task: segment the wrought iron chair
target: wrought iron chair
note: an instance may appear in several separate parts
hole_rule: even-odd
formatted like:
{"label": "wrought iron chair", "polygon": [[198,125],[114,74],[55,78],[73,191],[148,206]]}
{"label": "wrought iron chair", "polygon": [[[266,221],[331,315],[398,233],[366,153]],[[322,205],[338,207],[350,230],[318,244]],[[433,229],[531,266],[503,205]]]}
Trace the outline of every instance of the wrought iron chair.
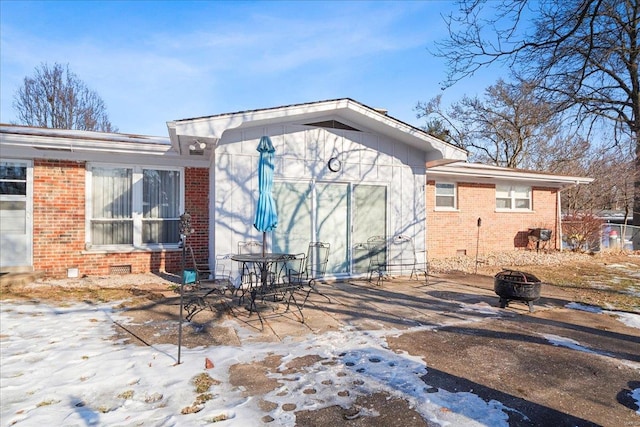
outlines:
{"label": "wrought iron chair", "polygon": [[330,244],[325,242],[310,242],[306,256],[304,260],[301,264],[302,268],[299,272],[293,271],[290,275],[290,280],[294,283],[298,285],[299,289],[307,293],[301,307],[304,307],[311,291],[321,295],[331,302],[330,298],[318,290],[317,286],[317,282],[325,276],[328,263],[328,259],[330,250]]}
{"label": "wrought iron chair", "polygon": [[219,286],[227,290],[234,292],[236,288],[234,284],[233,273],[233,263],[231,259],[232,253],[226,254],[220,254],[216,256],[214,268],[213,279]]}
{"label": "wrought iron chair", "polygon": [[386,236],[377,235],[368,238],[367,243],[369,254],[369,276],[368,280],[371,281],[373,273],[378,273],[378,281],[380,281],[382,276],[385,274],[387,261],[387,241]]}
{"label": "wrought iron chair", "polygon": [[362,274],[369,275],[370,273],[371,256],[368,242],[359,242],[354,244],[352,248],[352,252],[354,268],[354,273],[358,274]]}
{"label": "wrought iron chair", "polygon": [[[238,304],[243,304],[245,294],[251,290],[258,282],[260,273],[256,267],[256,266],[250,263],[242,263],[242,267],[240,273],[239,283],[234,292],[236,296],[239,294]],[[261,242],[257,241],[240,241],[238,244],[238,254],[261,254],[263,247]]]}
{"label": "wrought iron chair", "polygon": [[238,254],[258,254],[262,253],[262,243],[258,241],[242,241],[238,243]]}
{"label": "wrought iron chair", "polygon": [[305,267],[306,257],[306,253],[299,253],[287,257],[287,259],[281,269],[281,277],[273,288],[278,291],[282,298],[287,300],[287,310],[292,300],[300,312],[300,307],[295,299],[294,290],[299,287],[301,282],[300,280]]}
{"label": "wrought iron chair", "polygon": [[405,274],[406,270],[410,270],[410,278],[416,277],[418,280],[418,274],[424,274],[426,283],[428,283],[428,263],[426,250],[418,252],[416,251],[414,241],[411,237],[404,235],[396,235],[389,243],[388,263],[401,274]]}
{"label": "wrought iron chair", "polygon": [[378,285],[386,277],[393,275],[408,275],[413,278],[419,279],[419,275],[423,274],[428,285],[428,262],[426,250],[418,252],[416,251],[414,241],[410,236],[402,235],[395,235],[391,239],[387,240],[380,236],[375,236],[369,239],[371,259],[369,279],[371,281],[373,272],[377,272],[378,276]]}
{"label": "wrought iron chair", "polygon": [[284,268],[285,272],[285,279],[287,283],[292,284],[299,284],[304,277],[302,276],[305,274],[306,254],[304,253],[300,253],[292,256],[288,259]]}
{"label": "wrought iron chair", "polygon": [[[184,308],[186,311],[186,320],[191,321],[196,314],[206,309],[214,310],[210,298],[216,295],[224,295],[227,290],[234,292],[235,288],[234,289],[231,277],[230,258],[231,255],[220,255],[216,257],[216,261],[213,272],[206,263],[197,264],[192,248],[189,246],[186,247],[191,257],[193,268],[184,271],[185,278],[183,278],[184,282],[192,284],[184,295]],[[228,261],[225,266],[222,261]],[[191,279],[186,281],[187,276]]]}
{"label": "wrought iron chair", "polygon": [[186,251],[191,261],[190,266],[185,266],[185,270],[183,272],[183,280],[186,285],[189,285],[195,288],[199,288],[202,282],[207,282],[212,278],[212,274],[208,264],[206,261],[197,262],[193,249],[190,245],[186,245]]}

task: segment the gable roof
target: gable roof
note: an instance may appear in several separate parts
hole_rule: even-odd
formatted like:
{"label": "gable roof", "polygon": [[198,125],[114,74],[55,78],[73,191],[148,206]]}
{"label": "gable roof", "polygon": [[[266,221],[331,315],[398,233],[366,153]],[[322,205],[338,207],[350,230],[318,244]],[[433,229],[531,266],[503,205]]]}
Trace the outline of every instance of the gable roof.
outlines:
{"label": "gable roof", "polygon": [[501,167],[476,163],[456,162],[445,165],[435,166],[427,169],[427,179],[449,179],[463,182],[486,183],[494,183],[497,181],[518,181],[533,185],[546,186],[556,188],[561,188],[574,185],[584,184],[588,184],[592,182],[594,178],[560,175],[543,172]]}
{"label": "gable roof", "polygon": [[183,153],[196,141],[216,145],[227,130],[286,123],[309,124],[334,120],[353,128],[363,128],[425,151],[427,161],[436,161],[444,159],[464,160],[468,157],[466,151],[445,142],[428,134],[424,131],[390,116],[384,111],[369,107],[350,98],[337,99],[252,110],[170,121],[167,125],[172,144],[178,152]]}

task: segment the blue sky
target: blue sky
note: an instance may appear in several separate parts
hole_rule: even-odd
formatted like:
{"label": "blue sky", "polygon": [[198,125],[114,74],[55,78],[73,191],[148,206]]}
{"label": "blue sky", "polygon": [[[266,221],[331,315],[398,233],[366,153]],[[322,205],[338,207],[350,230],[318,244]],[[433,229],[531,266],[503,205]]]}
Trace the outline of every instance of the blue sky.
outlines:
{"label": "blue sky", "polygon": [[463,94],[479,95],[499,77],[495,70],[487,70],[442,92],[440,83],[446,78],[444,61],[429,54],[434,42],[445,36],[446,29],[441,15],[455,7],[450,1],[305,1],[215,2],[129,1],[28,1],[0,0],[0,122],[9,123],[16,120],[12,99],[25,78],[34,74],[34,69],[42,63],[69,64],[70,69],[105,101],[110,121],[124,133],[167,135],[166,122],[171,120],[345,97],[349,97],[371,107],[388,109],[390,115],[418,127],[424,123],[416,118],[415,105],[443,92],[444,104],[461,99]]}

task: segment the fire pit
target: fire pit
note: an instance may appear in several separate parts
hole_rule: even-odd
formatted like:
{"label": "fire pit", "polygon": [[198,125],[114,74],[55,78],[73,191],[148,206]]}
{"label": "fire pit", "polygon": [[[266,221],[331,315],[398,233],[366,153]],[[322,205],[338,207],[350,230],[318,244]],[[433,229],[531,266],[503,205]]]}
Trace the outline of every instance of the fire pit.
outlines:
{"label": "fire pit", "polygon": [[540,299],[541,282],[538,278],[531,274],[519,271],[509,270],[504,270],[495,275],[494,281],[494,291],[500,297],[499,302],[501,308],[505,308],[512,301],[519,301],[528,305],[530,312],[534,312],[533,301]]}

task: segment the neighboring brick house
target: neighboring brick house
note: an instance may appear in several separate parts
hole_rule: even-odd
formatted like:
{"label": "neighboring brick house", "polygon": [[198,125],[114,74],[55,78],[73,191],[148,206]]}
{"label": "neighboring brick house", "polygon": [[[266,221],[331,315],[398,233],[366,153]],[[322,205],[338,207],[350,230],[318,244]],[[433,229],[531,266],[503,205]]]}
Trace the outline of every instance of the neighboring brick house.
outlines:
{"label": "neighboring brick house", "polygon": [[[457,162],[427,169],[427,215],[427,245],[431,259],[464,255],[481,257],[490,253],[518,249],[539,249],[541,244],[545,249],[560,249],[561,227],[560,197],[562,189],[591,182],[590,178],[563,176],[477,164]],[[530,231],[537,229],[551,230],[551,237],[549,241],[539,243],[529,237]]]}
{"label": "neighboring brick house", "polygon": [[[558,247],[559,190],[569,185],[587,183],[591,180],[464,163],[467,153],[395,118],[350,99],[331,100],[167,122],[169,137],[159,137],[0,125],[0,271],[35,270],[54,277],[166,271],[177,272],[181,269],[180,214],[189,212],[194,232],[188,240],[198,263],[214,266],[216,256],[235,252],[239,242],[264,238],[252,225],[257,194],[257,144],[262,136],[270,136],[276,149],[273,194],[278,207],[279,225],[263,242],[270,252],[303,253],[312,239],[331,243],[328,274],[336,278],[362,275],[354,253],[372,235],[410,235],[418,251],[428,250],[430,258],[475,254],[476,248],[484,252],[526,247],[529,227],[547,228],[553,231],[552,247]],[[482,218],[480,231],[475,223]]]}

